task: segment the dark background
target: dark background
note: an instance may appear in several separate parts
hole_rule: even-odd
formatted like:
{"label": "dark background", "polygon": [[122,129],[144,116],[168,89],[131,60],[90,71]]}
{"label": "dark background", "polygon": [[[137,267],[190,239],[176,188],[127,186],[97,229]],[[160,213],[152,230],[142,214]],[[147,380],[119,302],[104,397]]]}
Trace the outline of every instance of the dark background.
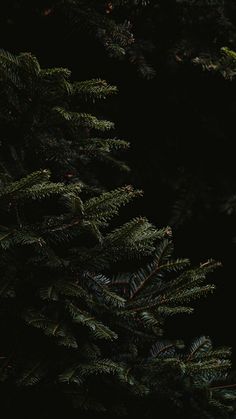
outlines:
{"label": "dark background", "polygon": [[[133,207],[125,211],[125,216],[143,214],[159,227],[172,223],[176,252],[178,256],[189,257],[195,264],[210,258],[220,260],[223,264],[223,268],[213,274],[212,279],[217,285],[216,293],[205,300],[196,302],[196,313],[190,317],[171,319],[169,330],[173,336],[190,338],[203,334],[212,336],[215,344],[234,346],[234,359],[236,359],[234,324],[234,311],[236,270],[235,263],[236,248],[233,239],[236,234],[234,214],[228,215],[221,209],[224,198],[230,196],[234,190],[235,176],[235,121],[236,109],[235,82],[224,80],[221,76],[208,73],[187,63],[177,66],[166,59],[157,58],[157,76],[151,80],[142,79],[136,69],[125,60],[121,61],[109,58],[101,44],[85,32],[64,25],[60,16],[47,18],[35,12],[32,5],[22,9],[20,14],[3,7],[0,24],[1,47],[13,53],[29,51],[37,56],[42,67],[64,66],[72,70],[72,77],[77,80],[100,77],[118,86],[119,94],[104,105],[104,114],[116,123],[116,136],[131,142],[131,150],[125,157],[133,170],[128,176],[112,177],[106,180],[109,188],[121,182],[132,183],[144,190],[144,198],[136,202]],[[179,184],[186,181],[190,197],[190,209],[182,224],[173,223],[173,214],[179,190]]]}

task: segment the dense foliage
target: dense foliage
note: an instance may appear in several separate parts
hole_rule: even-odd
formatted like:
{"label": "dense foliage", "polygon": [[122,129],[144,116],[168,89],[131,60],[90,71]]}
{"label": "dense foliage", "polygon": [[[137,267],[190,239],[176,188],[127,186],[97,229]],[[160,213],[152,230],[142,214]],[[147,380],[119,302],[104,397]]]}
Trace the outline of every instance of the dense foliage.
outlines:
{"label": "dense foliage", "polygon": [[[151,176],[155,176],[158,187],[162,191],[163,201],[168,202],[168,221],[177,228],[192,220],[208,220],[216,213],[221,214],[225,204],[235,195],[232,162],[233,139],[231,135],[235,110],[232,82],[235,72],[235,63],[232,55],[236,47],[236,17],[234,0],[189,0],[117,1],[49,0],[31,3],[25,0],[3,1],[1,12],[1,31],[5,46],[12,51],[32,51],[42,57],[46,65],[64,62],[75,70],[75,76],[100,74],[121,84],[122,92],[119,114],[120,130],[125,123],[124,133],[138,142],[133,153],[137,174],[135,181],[144,185],[148,191]],[[146,155],[147,166],[142,158],[142,146],[143,136],[149,139]],[[153,80],[143,85],[135,76],[136,71],[147,79]],[[130,133],[127,130],[127,112],[129,116]],[[167,212],[164,207],[160,212],[160,217]],[[203,74],[202,69],[210,70],[209,74]],[[221,145],[225,140],[226,146],[222,152]],[[156,114],[160,119],[156,127]],[[154,102],[155,107],[145,105]],[[153,213],[159,210],[155,207]]]}
{"label": "dense foliage", "polygon": [[[182,339],[186,327],[182,316],[175,315],[192,313],[191,301],[214,290],[214,285],[205,282],[205,278],[219,263],[210,260],[193,269],[187,260],[173,257],[173,242],[170,228],[158,230],[143,216],[136,216],[143,207],[155,222],[170,223],[178,231],[182,246],[198,261],[204,254],[215,254],[227,262],[225,277],[231,276],[230,267],[234,268],[234,249],[230,247],[235,213],[234,151],[236,17],[234,0],[168,0],[138,1],[48,0],[44,1],[10,0],[1,3],[0,29],[3,47],[20,55],[0,51],[0,205],[1,221],[0,232],[1,272],[0,289],[1,307],[0,316],[2,345],[0,351],[0,382],[7,417],[16,409],[27,418],[41,419],[58,415],[107,418],[114,414],[152,418],[162,410],[164,417],[212,418],[229,417],[235,398],[233,377],[228,376],[230,350],[226,348],[214,349],[208,336],[202,336],[186,347]],[[146,200],[139,200],[132,210],[122,207],[141,194],[130,186],[121,186],[129,168],[123,161],[123,153],[130,144],[120,139],[112,123],[104,118],[108,111],[102,100],[117,92],[103,78],[119,85],[118,107],[109,100],[111,114],[118,120],[120,133],[131,140],[133,151],[129,160],[134,169],[133,182],[145,187]],[[212,305],[212,326],[217,338],[226,331],[219,330],[219,321],[227,325],[233,309],[234,296],[229,283],[222,302],[222,292]],[[174,340],[165,325],[173,322],[172,317],[182,317]],[[72,80],[70,71],[60,65],[72,68],[75,79],[94,79],[78,81]],[[208,322],[209,305],[200,321]],[[41,68],[35,56],[25,51],[32,51],[47,68]],[[116,189],[108,192],[112,184]]]}
{"label": "dense foliage", "polygon": [[[64,412],[85,411],[84,416],[94,410],[102,417],[112,414],[129,415],[136,411],[151,419],[156,410],[165,406],[166,414],[173,409],[177,417],[189,412],[192,417],[212,418],[225,417],[232,410],[235,397],[228,375],[230,350],[226,348],[214,350],[209,338],[204,336],[196,340],[186,349],[182,340],[173,341],[165,335],[165,318],[179,314],[190,314],[193,310],[189,302],[214,290],[214,285],[205,283],[206,275],[219,265],[212,259],[195,268],[189,267],[189,260],[174,258],[170,228],[157,229],[143,217],[137,217],[121,225],[111,223],[121,207],[140,194],[128,185],[102,194],[94,186],[93,175],[89,186],[89,161],[95,157],[106,159],[110,152],[127,144],[119,140],[91,137],[91,133],[108,129],[112,124],[83,111],[84,97],[93,101],[105,97],[115,90],[102,81],[70,82],[68,70],[59,68],[41,69],[36,58],[29,54],[13,55],[3,50],[0,55],[0,77],[1,99],[0,116],[2,137],[1,146],[0,240],[1,250],[1,278],[0,285],[1,307],[1,390],[4,397],[3,408],[9,416],[16,409],[27,417],[44,418]],[[73,176],[63,179],[63,174],[73,170]],[[35,405],[40,406],[37,412],[33,411]]]}

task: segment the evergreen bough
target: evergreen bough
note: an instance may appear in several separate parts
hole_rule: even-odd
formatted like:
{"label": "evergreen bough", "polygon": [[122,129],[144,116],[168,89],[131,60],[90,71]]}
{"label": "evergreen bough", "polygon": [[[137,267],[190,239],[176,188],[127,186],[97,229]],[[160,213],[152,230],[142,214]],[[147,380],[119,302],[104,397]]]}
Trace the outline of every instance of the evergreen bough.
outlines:
{"label": "evergreen bough", "polygon": [[[106,83],[94,82],[71,83],[68,78],[68,71],[60,69],[41,70],[35,57],[25,54],[16,57],[2,50],[0,57],[0,86],[1,94],[0,121],[2,129],[0,203],[1,220],[0,233],[0,261],[1,335],[0,370],[1,392],[4,397],[3,408],[9,416],[13,405],[28,418],[33,416],[40,419],[61,413],[74,415],[77,410],[86,418],[92,413],[105,418],[113,414],[128,415],[141,413],[150,419],[164,404],[167,418],[168,405],[181,418],[186,411],[191,417],[211,418],[226,417],[233,409],[235,394],[228,379],[230,349],[226,348],[213,349],[209,337],[199,337],[187,349],[181,340],[172,341],[165,336],[165,319],[170,316],[193,312],[192,301],[213,291],[215,285],[206,283],[206,276],[218,266],[217,262],[210,260],[195,268],[191,267],[189,260],[174,258],[171,232],[169,228],[157,229],[143,217],[137,217],[119,226],[114,221],[121,207],[141,194],[129,185],[101,193],[89,191],[83,176],[87,169],[86,164],[80,166],[79,162],[84,160],[84,140],[87,148],[95,143],[93,139],[83,137],[84,125],[90,130],[112,126],[109,122],[99,121],[87,113],[84,120],[77,108],[77,91],[93,100],[107,95],[111,91]],[[62,181],[62,172],[70,167],[74,172],[73,181]],[[104,146],[112,140],[98,139]],[[54,153],[53,165],[48,156]],[[104,157],[98,146],[97,152]]]}
{"label": "evergreen bough", "polygon": [[121,139],[104,137],[105,133],[114,127],[113,123],[102,118],[101,113],[96,116],[87,110],[97,101],[116,93],[116,88],[107,84],[104,80],[99,79],[95,80],[76,82],[70,80],[71,73],[68,69],[60,68],[41,69],[37,60],[31,53],[22,53],[17,56],[1,50],[0,55],[1,66],[0,73],[0,119],[2,134],[0,147],[1,153],[0,163],[4,173],[13,171],[12,175],[17,178],[28,173],[26,169],[33,171],[39,168],[51,169],[55,179],[66,180],[74,178],[86,183],[88,178],[90,187],[100,186],[97,180],[98,172],[94,173],[95,161],[112,164],[123,170],[128,170],[127,166],[116,158],[116,152],[127,148],[129,144]]}

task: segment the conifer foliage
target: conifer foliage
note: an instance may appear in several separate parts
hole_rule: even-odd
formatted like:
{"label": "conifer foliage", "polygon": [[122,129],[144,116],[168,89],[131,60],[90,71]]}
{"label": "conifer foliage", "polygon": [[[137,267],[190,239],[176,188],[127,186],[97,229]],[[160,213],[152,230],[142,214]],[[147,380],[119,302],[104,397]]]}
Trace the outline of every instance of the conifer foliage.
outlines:
{"label": "conifer foliage", "polygon": [[[31,8],[22,0],[18,0],[18,10],[20,5],[20,9],[33,17],[41,15],[43,20],[56,20],[62,29],[62,24],[66,26],[67,37],[73,32],[73,36],[79,38],[85,30],[105,48],[109,56],[121,59],[127,57],[130,62],[136,66],[140,74],[147,78],[152,78],[163,64],[175,68],[185,63],[191,63],[194,58],[200,56],[203,61],[206,54],[213,60],[221,46],[233,47],[235,43],[235,4],[233,0],[115,0],[109,1],[79,0],[50,0],[46,5],[42,2]],[[14,1],[12,7],[7,9],[7,17],[17,21],[17,6]]]}
{"label": "conifer foliage", "polygon": [[[101,115],[96,116],[87,111],[90,102],[90,108],[97,100],[101,100],[116,92],[116,88],[99,79],[95,80],[76,82],[70,81],[70,71],[62,68],[41,69],[37,59],[29,53],[23,53],[17,56],[11,54],[5,51],[0,51],[1,68],[0,73],[0,82],[1,100],[0,98],[2,136],[1,147],[1,163],[8,172],[14,170],[13,175],[17,177],[26,175],[26,168],[33,171],[39,168],[51,169],[55,178],[65,180],[69,177],[77,178],[79,173],[80,182],[86,181],[88,176],[91,185],[96,183],[96,178],[91,165],[95,158],[99,161],[112,163],[122,169],[127,170],[127,166],[115,158],[116,150],[128,148],[128,142],[114,138],[104,138],[104,133],[115,127],[113,123],[103,119]],[[87,173],[86,167],[90,167]]]}
{"label": "conifer foliage", "polygon": [[[137,217],[121,225],[112,224],[120,208],[141,194],[130,186],[120,187],[112,191],[100,193],[85,192],[89,185],[84,180],[84,173],[88,172],[85,155],[87,150],[96,150],[96,155],[106,157],[110,151],[125,144],[116,140],[84,138],[84,128],[100,131],[111,127],[111,123],[82,112],[77,101],[78,97],[99,99],[114,91],[105,82],[97,81],[70,83],[68,71],[63,69],[41,70],[35,57],[27,54],[15,56],[3,51],[0,55],[0,77],[1,99],[0,118],[2,138],[0,200],[1,223],[0,230],[0,288],[1,308],[0,315],[1,333],[0,372],[1,390],[7,415],[13,405],[24,413],[25,418],[33,417],[40,419],[64,412],[96,415],[106,418],[112,414],[129,415],[134,412],[141,412],[151,419],[162,402],[167,403],[183,418],[183,409],[193,417],[211,418],[226,417],[233,408],[235,394],[227,384],[230,350],[225,348],[214,350],[208,337],[198,338],[187,350],[181,340],[173,341],[165,336],[165,319],[170,316],[192,312],[191,301],[214,290],[214,285],[206,283],[206,276],[218,266],[217,262],[210,260],[193,269],[188,260],[174,257],[170,228],[157,229],[143,217]],[[62,181],[62,172],[69,167],[76,172],[73,182]],[[123,266],[131,268],[128,272]]]}

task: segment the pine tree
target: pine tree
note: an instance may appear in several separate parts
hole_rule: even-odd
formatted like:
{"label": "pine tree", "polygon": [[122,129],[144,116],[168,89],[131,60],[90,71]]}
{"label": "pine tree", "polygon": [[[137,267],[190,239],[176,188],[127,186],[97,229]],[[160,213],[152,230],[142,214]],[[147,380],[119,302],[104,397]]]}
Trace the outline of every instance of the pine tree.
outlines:
{"label": "pine tree", "polygon": [[[202,84],[202,73],[195,73],[198,63],[198,68],[209,69],[214,73],[221,70],[230,81],[234,75],[233,65],[228,62],[226,51],[235,49],[236,34],[235,23],[235,2],[231,0],[168,0],[138,1],[130,0],[96,1],[54,0],[35,2],[30,4],[24,0],[14,0],[2,3],[1,25],[6,44],[19,51],[23,43],[25,49],[39,49],[47,62],[51,50],[46,47],[50,38],[54,39],[53,49],[56,50],[57,44],[70,45],[72,52],[70,59],[74,64],[77,49],[82,61],[87,61],[81,51],[81,47],[87,40],[89,52],[85,55],[95,56],[100,44],[111,58],[125,58],[134,65],[142,76],[156,80],[166,74],[165,82],[172,77],[177,77],[176,84],[182,84],[182,89],[170,93],[168,112],[175,100],[179,109],[179,120],[189,107],[184,103],[189,100],[189,106],[196,101],[196,105],[192,110],[192,120],[190,126],[199,118],[199,134],[195,133],[193,142],[197,144],[194,151],[195,160],[203,159],[203,170],[198,170],[198,164],[188,166],[192,156],[192,149],[188,149],[190,133],[182,134],[186,122],[181,123],[176,140],[175,131],[168,133],[168,140],[158,145],[157,154],[162,157],[157,162],[149,157],[153,165],[160,168],[160,187],[168,190],[172,198],[173,211],[170,215],[169,223],[176,228],[198,216],[206,219],[215,206],[220,207],[235,191],[234,186],[225,191],[231,181],[231,172],[212,180],[211,173],[218,170],[217,165],[208,171],[214,140],[208,137],[220,136],[217,141],[228,140],[229,132],[227,114],[223,127],[218,125],[218,117],[211,108],[214,104],[214,98],[209,105],[209,115],[202,108],[202,96],[196,97],[196,95],[181,99],[182,91],[185,87],[185,81],[189,76],[192,80],[191,85]],[[163,162],[163,155],[173,154],[171,150],[182,147],[185,151],[186,157],[179,153],[176,164],[172,159],[173,175],[167,170],[169,157]],[[35,33],[38,40],[38,32],[46,35],[39,44],[35,39],[26,38],[20,28],[26,25],[29,31],[31,27],[29,22],[38,29]],[[100,67],[104,73],[108,62],[105,54],[97,59],[103,63]],[[213,78],[207,85],[215,82],[215,91],[220,87],[220,81]],[[159,93],[158,80],[150,89]],[[17,43],[15,35],[10,41],[10,33],[17,32]],[[217,155],[220,165],[222,156],[220,150]],[[178,141],[178,135],[182,140],[180,147]],[[175,114],[171,114],[170,119],[175,119]],[[227,60],[227,71],[223,70]],[[204,153],[200,153],[201,147],[204,147]],[[207,95],[211,96],[211,86]],[[222,117],[224,106],[219,115]],[[230,159],[231,152],[225,157]],[[164,132],[159,133],[161,139]],[[70,168],[67,175],[71,176]],[[231,98],[232,108],[234,103]],[[219,51],[223,48],[223,54]]]}
{"label": "pine tree", "polygon": [[[220,265],[212,259],[195,268],[190,267],[189,260],[174,258],[170,228],[157,229],[143,217],[137,217],[121,225],[113,221],[122,207],[141,194],[129,185],[100,193],[85,181],[84,174],[88,172],[85,155],[90,146],[96,148],[96,155],[107,156],[117,140],[84,138],[84,126],[90,130],[111,127],[110,123],[98,120],[89,114],[82,113],[73,93],[77,86],[91,98],[100,98],[112,90],[104,83],[86,82],[72,84],[68,79],[68,71],[60,69],[40,70],[36,57],[26,54],[15,56],[3,51],[0,56],[0,78],[1,94],[0,121],[2,130],[0,210],[1,214],[0,241],[1,260],[0,265],[1,330],[0,377],[5,410],[7,415],[15,408],[27,418],[34,416],[38,419],[60,414],[81,414],[85,418],[92,414],[105,418],[115,414],[130,416],[134,412],[142,412],[149,418],[164,404],[166,411],[163,417],[168,417],[168,404],[181,418],[186,410],[192,417],[213,418],[226,417],[233,408],[235,396],[228,377],[230,349],[225,348],[214,350],[208,337],[197,338],[187,350],[181,340],[173,341],[165,336],[165,319],[169,316],[192,313],[191,301],[213,291],[215,285],[206,283],[206,275]],[[73,182],[63,181],[61,176],[68,167],[75,172]]]}

